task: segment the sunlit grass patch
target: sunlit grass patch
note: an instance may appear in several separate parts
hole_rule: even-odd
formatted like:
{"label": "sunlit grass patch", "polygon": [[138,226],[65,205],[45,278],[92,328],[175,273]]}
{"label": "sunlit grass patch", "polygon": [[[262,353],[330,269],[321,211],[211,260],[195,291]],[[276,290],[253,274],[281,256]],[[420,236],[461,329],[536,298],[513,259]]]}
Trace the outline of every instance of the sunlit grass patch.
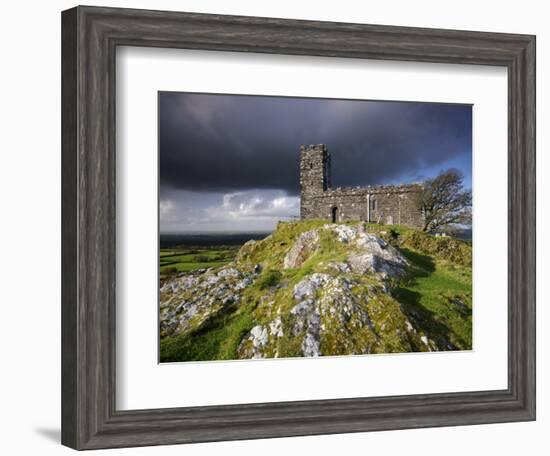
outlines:
{"label": "sunlit grass patch", "polygon": [[429,337],[443,346],[448,342],[458,349],[472,349],[472,287],[471,268],[466,266],[458,265],[446,260],[442,260],[410,249],[401,249],[412,265],[408,277],[397,287],[392,291],[395,298],[403,304],[406,310],[420,327],[428,333]]}

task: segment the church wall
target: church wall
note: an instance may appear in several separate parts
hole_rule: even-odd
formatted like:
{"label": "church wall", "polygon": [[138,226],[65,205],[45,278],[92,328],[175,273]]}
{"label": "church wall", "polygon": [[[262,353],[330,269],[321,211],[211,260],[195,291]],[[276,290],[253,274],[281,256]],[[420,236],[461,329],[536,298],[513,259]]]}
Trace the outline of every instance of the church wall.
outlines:
{"label": "church wall", "polygon": [[421,210],[421,201],[423,188],[421,184],[370,186],[353,188],[330,188],[330,155],[325,145],[301,146],[300,178],[301,192],[301,219],[324,219],[330,222],[335,216],[337,221],[358,220],[387,224],[397,224],[423,228],[423,216]]}

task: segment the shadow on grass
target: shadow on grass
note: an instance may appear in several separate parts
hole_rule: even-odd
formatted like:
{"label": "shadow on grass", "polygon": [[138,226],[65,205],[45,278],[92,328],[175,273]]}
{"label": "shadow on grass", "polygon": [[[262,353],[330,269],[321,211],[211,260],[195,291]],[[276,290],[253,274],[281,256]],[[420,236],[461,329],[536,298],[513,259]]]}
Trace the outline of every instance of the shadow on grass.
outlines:
{"label": "shadow on grass", "polygon": [[432,274],[435,270],[435,263],[432,257],[427,255],[422,254],[408,249],[402,248],[400,250],[407,259],[412,265],[412,270],[413,278],[426,277]]}
{"label": "shadow on grass", "polygon": [[423,296],[418,292],[410,288],[417,286],[419,278],[428,278],[434,273],[436,268],[434,260],[431,256],[412,251],[408,249],[400,249],[411,265],[408,276],[392,290],[392,294],[402,305],[405,312],[413,323],[415,327],[427,333],[428,337],[435,342],[439,349],[444,350],[460,350],[450,341],[452,340],[464,346],[464,343],[452,329],[446,321],[445,317],[437,314],[423,305],[421,300]]}

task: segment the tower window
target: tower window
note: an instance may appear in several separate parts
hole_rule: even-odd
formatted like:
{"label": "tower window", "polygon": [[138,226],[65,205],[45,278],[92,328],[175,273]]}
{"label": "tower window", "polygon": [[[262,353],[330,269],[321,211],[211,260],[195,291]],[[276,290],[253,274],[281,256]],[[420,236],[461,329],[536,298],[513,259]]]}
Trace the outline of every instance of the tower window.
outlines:
{"label": "tower window", "polygon": [[310,169],[314,168],[313,167],[313,163],[310,163]]}

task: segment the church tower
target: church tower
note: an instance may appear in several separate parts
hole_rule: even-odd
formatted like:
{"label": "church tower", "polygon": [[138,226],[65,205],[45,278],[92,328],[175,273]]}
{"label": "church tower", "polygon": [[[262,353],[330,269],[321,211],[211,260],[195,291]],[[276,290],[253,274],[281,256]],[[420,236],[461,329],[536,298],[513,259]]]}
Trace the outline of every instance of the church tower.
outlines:
{"label": "church tower", "polygon": [[331,188],[331,158],[326,145],[322,144],[303,146],[300,147],[300,176],[301,202],[300,215],[302,219],[312,218],[315,213],[316,201],[317,197],[322,196],[323,192]]}

